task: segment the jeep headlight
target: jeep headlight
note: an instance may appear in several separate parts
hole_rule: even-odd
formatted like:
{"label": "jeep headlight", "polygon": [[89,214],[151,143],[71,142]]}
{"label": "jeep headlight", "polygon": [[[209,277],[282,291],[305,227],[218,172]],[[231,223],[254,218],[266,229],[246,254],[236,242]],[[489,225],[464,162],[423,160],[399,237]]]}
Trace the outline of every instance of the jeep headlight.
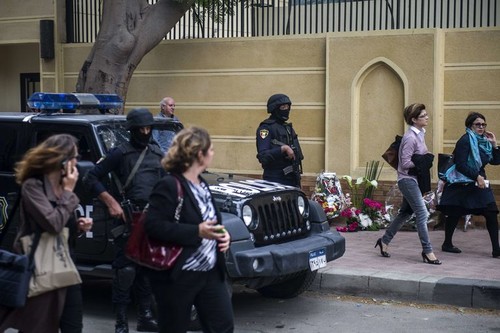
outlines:
{"label": "jeep headlight", "polygon": [[304,216],[306,212],[306,206],[305,202],[304,197],[300,196],[298,196],[297,201],[297,203],[300,214]]}
{"label": "jeep headlight", "polygon": [[257,219],[254,219],[254,216],[252,208],[248,205],[244,205],[242,209],[242,218],[245,224],[250,230],[254,230],[258,227],[258,223]]}

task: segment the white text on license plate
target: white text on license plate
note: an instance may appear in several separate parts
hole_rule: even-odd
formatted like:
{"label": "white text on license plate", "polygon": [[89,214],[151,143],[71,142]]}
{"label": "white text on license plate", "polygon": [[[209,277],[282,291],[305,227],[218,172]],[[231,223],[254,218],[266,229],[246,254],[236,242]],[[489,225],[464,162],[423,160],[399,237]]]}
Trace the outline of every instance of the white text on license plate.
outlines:
{"label": "white text on license plate", "polygon": [[325,247],[321,249],[309,252],[309,264],[311,271],[314,271],[326,266],[327,264]]}

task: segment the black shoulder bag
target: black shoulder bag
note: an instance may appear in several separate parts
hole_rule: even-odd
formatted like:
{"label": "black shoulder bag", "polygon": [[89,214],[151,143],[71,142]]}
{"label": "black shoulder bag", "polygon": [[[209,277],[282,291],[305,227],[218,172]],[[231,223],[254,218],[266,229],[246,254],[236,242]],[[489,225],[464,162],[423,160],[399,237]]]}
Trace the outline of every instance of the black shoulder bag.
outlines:
{"label": "black shoulder bag", "polygon": [[[30,254],[17,254],[6,250],[0,249],[0,305],[12,308],[18,308],[24,306],[28,295],[30,280],[33,274],[34,268],[34,255],[40,239],[41,234],[39,232],[35,234]],[[20,202],[21,197],[20,192],[18,196],[6,223],[4,230],[0,235],[0,244],[5,234],[7,233]]]}

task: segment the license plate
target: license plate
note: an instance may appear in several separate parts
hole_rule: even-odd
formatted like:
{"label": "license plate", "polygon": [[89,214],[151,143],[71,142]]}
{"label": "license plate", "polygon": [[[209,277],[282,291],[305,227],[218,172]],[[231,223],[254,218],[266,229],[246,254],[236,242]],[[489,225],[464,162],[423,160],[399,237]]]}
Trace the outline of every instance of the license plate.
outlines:
{"label": "license plate", "polygon": [[327,263],[326,257],[326,253],[325,248],[309,252],[309,264],[311,271],[314,271],[320,269],[318,268],[326,267]]}

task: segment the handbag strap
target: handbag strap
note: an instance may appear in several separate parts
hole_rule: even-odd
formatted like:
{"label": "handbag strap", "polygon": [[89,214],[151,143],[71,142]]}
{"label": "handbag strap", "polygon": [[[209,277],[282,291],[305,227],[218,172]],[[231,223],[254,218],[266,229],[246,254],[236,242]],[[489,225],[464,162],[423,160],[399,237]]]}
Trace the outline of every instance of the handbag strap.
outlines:
{"label": "handbag strap", "polygon": [[[177,189],[177,201],[178,203],[176,207],[174,215],[174,219],[175,223],[179,223],[180,218],[180,214],[182,209],[184,198],[184,193],[179,179],[178,176],[172,174],[176,181]],[[148,211],[149,207],[149,203],[148,203],[143,210],[144,213]]]}
{"label": "handbag strap", "polygon": [[176,223],[179,223],[180,218],[180,214],[182,209],[184,198],[184,193],[179,179],[178,176],[174,175],[172,176],[175,178],[177,187],[177,199],[178,203],[174,214],[174,219]]}

